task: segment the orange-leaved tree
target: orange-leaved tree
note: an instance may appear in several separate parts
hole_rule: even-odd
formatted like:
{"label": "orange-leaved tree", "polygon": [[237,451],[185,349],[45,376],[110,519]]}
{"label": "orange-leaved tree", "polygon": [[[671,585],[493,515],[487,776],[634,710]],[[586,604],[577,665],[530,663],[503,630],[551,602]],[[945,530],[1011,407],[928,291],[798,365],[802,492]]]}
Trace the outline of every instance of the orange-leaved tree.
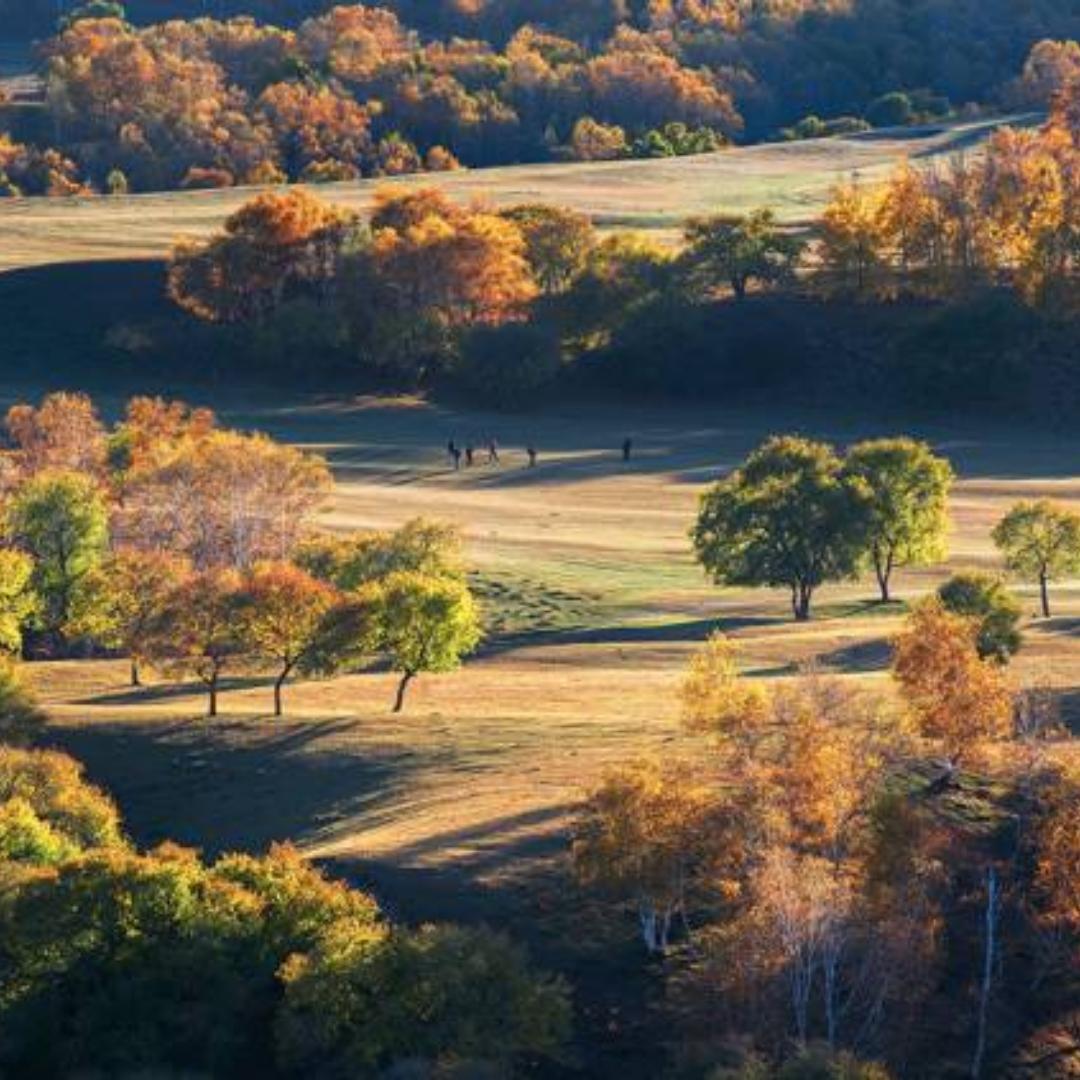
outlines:
{"label": "orange-leaved tree", "polygon": [[1005,737],[1011,730],[1013,711],[1013,692],[999,665],[981,658],[978,651],[979,621],[949,612],[936,598],[922,601],[912,612],[903,631],[896,637],[893,672],[924,735],[940,741],[952,768],[985,741]]}

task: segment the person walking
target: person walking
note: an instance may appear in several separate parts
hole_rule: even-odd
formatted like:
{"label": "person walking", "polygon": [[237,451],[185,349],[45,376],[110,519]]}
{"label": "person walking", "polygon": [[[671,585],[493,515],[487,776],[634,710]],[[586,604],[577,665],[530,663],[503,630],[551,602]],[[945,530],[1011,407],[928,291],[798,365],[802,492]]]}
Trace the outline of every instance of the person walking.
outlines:
{"label": "person walking", "polygon": [[633,447],[633,443],[631,438],[627,437],[623,442],[622,447],[622,460],[625,463],[630,461]]}
{"label": "person walking", "polygon": [[488,452],[488,465],[498,465],[500,462],[498,451],[498,445],[496,440],[493,438],[489,440],[487,448]]}
{"label": "person walking", "polygon": [[535,447],[530,445],[525,449],[529,460],[528,464],[531,469],[537,465],[537,451]]}
{"label": "person walking", "polygon": [[470,444],[465,447],[465,459],[466,467],[472,467],[474,463],[474,447]]}
{"label": "person walking", "polygon": [[454,439],[452,437],[447,444],[447,453],[449,461],[456,467],[460,457],[460,452],[456,446]]}
{"label": "person walking", "polygon": [[462,451],[455,444],[451,452],[452,455],[453,467],[455,471],[460,471],[461,465]]}

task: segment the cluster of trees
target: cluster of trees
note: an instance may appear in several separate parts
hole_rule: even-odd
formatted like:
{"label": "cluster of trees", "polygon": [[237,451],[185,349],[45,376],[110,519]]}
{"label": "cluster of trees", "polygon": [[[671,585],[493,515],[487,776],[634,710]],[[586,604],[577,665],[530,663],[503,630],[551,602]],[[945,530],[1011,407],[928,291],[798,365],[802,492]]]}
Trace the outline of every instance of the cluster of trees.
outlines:
{"label": "cluster of trees", "polygon": [[[599,233],[587,217],[569,209],[533,203],[499,209],[484,203],[459,205],[437,189],[382,189],[368,220],[326,203],[304,188],[262,193],[233,214],[210,241],[179,242],[169,259],[169,293],[180,307],[211,327],[188,324],[192,353],[222,355],[241,368],[305,369],[344,375],[358,372],[410,386],[448,379],[499,405],[532,400],[538,390],[566,378],[614,382],[621,387],[671,387],[737,379],[723,352],[727,338],[751,332],[737,309],[748,298],[855,307],[903,298],[941,304],[959,318],[983,297],[1023,324],[1014,307],[1045,326],[1073,327],[1078,276],[1076,176],[1080,176],[1080,127],[1075,120],[1077,84],[1060,97],[1048,125],[1037,131],[1002,130],[979,158],[929,170],[904,165],[882,186],[842,183],[809,236],[783,228],[767,208],[744,215],[715,214],[687,220],[681,248],[673,249],[635,233]],[[743,378],[771,384],[793,374],[794,359],[766,356]],[[931,366],[922,377],[949,386],[951,376]],[[734,324],[715,341],[721,311]]]}
{"label": "cluster of trees", "polygon": [[113,1075],[387,1076],[387,1069],[409,1067],[409,1075],[502,1074],[560,1054],[569,1030],[569,998],[563,983],[531,972],[521,951],[500,934],[441,925],[410,929],[390,924],[369,895],[327,877],[288,846],[273,847],[267,855],[226,854],[209,863],[196,852],[169,843],[142,853],[126,839],[119,813],[110,798],[84,780],[80,764],[63,754],[14,745],[27,728],[18,715],[34,708],[4,668],[0,678],[0,867],[4,899],[0,916],[0,1020],[5,1031],[0,1064],[14,1076],[55,1076],[90,1071]]}
{"label": "cluster of trees", "polygon": [[[906,438],[873,439],[852,445],[842,456],[830,445],[794,436],[773,436],[748,456],[745,462],[703,494],[691,536],[698,560],[718,584],[788,588],[795,619],[809,619],[814,592],[827,581],[854,580],[872,569],[883,602],[888,602],[894,572],[903,567],[932,565],[945,559],[948,528],[948,496],[954,475],[948,460],[934,455],[927,444]],[[1050,617],[1049,582],[1080,571],[1080,513],[1047,500],[1017,502],[995,526],[992,535],[1008,570],[1023,580],[1038,584],[1043,616]],[[1020,610],[997,578],[981,574],[959,574],[941,587],[940,598],[949,610],[980,620],[980,653],[1004,660],[1020,646],[1016,628]]]}
{"label": "cluster of trees", "polygon": [[103,427],[90,400],[80,394],[50,394],[39,406],[14,406],[4,422],[11,448],[4,456],[3,540],[0,550],[0,646],[9,653],[69,652],[88,643],[130,657],[132,684],[139,685],[141,664],[196,678],[207,688],[209,715],[216,715],[220,679],[234,669],[272,671],[274,714],[282,715],[284,684],[294,674],[328,675],[344,667],[378,658],[401,676],[394,709],[401,710],[408,684],[422,672],[453,670],[480,640],[480,616],[465,579],[458,535],[446,527],[418,520],[393,533],[323,539],[310,534],[309,522],[330,489],[330,475],[323,460],[260,436],[219,429],[211,413],[160,399],[134,398],[112,432]]}
{"label": "cluster of trees", "polygon": [[[273,183],[287,180],[330,181],[531,160],[675,155],[719,148],[742,127],[725,73],[682,58],[660,38],[623,28],[595,51],[568,38],[525,25],[500,48],[480,39],[422,39],[387,8],[339,5],[288,30],[247,17],[164,22],[141,29],[89,8],[44,45],[48,138],[77,162],[82,176],[102,192]],[[33,195],[49,190],[29,174],[22,190]]]}
{"label": "cluster of trees", "polygon": [[1059,94],[1049,123],[1038,132],[1007,129],[994,133],[983,155],[975,159],[958,159],[943,167],[925,171],[905,165],[882,187],[847,184],[838,190],[820,222],[820,256],[837,287],[862,294],[901,290],[938,296],[954,296],[991,283],[1008,282],[1035,305],[1075,312],[1080,274],[1080,250],[1074,240],[1080,227],[1080,134],[1076,113],[1080,78]]}
{"label": "cluster of trees", "polygon": [[681,1037],[684,1075],[751,1077],[841,1076],[885,1080],[892,1065],[904,1076],[930,1068],[968,1075],[1067,1075],[1078,1044],[1069,988],[1080,954],[1075,878],[1080,845],[1080,782],[1045,694],[1016,692],[1001,666],[978,655],[979,621],[947,610],[935,597],[917,605],[895,643],[895,696],[811,670],[771,684],[740,676],[733,644],[718,633],[693,662],[681,692],[688,747],[614,768],[591,794],[579,817],[572,853],[578,877],[618,914],[634,909],[647,950],[662,957],[671,1019]]}
{"label": "cluster of trees", "polygon": [[[950,103],[1013,101],[1019,92],[1007,73],[1018,72],[1028,50],[1041,41],[1080,37],[1076,14],[1053,0],[1032,0],[1020,16],[1008,0],[958,5],[952,0],[878,0],[854,5],[843,0],[775,0],[751,5],[735,0],[557,0],[447,0],[443,3],[389,0],[362,16],[322,0],[169,0],[129,0],[126,9],[135,21],[190,18],[187,31],[178,20],[132,35],[140,61],[137,71],[156,87],[116,118],[144,136],[160,117],[187,147],[154,140],[153,151],[175,158],[182,168],[154,169],[135,155],[142,183],[175,182],[188,168],[224,170],[239,179],[250,162],[245,146],[262,143],[283,168],[289,144],[305,137],[284,127],[276,147],[273,112],[260,97],[273,87],[328,88],[333,100],[300,105],[318,127],[331,114],[370,145],[355,153],[324,158],[336,169],[388,170],[422,162],[428,147],[441,143],[468,163],[545,158],[574,143],[570,132],[584,118],[621,129],[617,148],[667,153],[674,143],[647,135],[674,121],[727,135],[743,126],[758,139],[806,117],[892,123],[947,111]],[[78,25],[112,15],[120,24],[126,7],[101,0],[10,0],[0,5],[4,26],[48,32],[60,14],[65,33],[85,34]],[[202,107],[154,100],[197,76]],[[130,156],[132,148],[119,129],[96,126],[93,137]],[[224,138],[217,152],[196,130],[209,124]],[[83,76],[64,69],[56,86],[77,85]],[[410,146],[379,146],[398,131]],[[1038,82],[1021,82],[1024,98]],[[107,83],[107,70],[91,76]],[[327,49],[331,35],[342,43]]]}

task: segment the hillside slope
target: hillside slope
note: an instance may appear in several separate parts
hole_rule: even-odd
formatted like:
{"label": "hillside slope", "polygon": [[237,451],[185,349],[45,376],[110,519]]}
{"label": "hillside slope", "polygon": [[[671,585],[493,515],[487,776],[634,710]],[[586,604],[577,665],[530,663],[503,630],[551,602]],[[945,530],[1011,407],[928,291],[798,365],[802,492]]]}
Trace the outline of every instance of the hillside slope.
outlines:
{"label": "hillside slope", "polygon": [[[743,212],[759,206],[772,206],[783,221],[794,226],[808,223],[822,207],[832,186],[855,173],[867,180],[882,178],[904,156],[921,165],[976,149],[992,131],[1006,123],[1032,123],[1034,118],[1016,116],[964,124],[875,132],[848,138],[760,145],[697,157],[574,164],[527,165],[447,174],[411,176],[394,182],[421,185],[437,183],[462,200],[485,196],[502,205],[525,201],[543,201],[571,206],[591,215],[600,226],[671,231],[688,215],[718,211]],[[251,195],[251,189],[234,189],[86,199],[26,199],[0,203],[0,271],[62,262],[160,257],[178,235],[205,235],[218,227],[226,216]],[[320,189],[327,199],[364,211],[381,180],[327,185]]]}

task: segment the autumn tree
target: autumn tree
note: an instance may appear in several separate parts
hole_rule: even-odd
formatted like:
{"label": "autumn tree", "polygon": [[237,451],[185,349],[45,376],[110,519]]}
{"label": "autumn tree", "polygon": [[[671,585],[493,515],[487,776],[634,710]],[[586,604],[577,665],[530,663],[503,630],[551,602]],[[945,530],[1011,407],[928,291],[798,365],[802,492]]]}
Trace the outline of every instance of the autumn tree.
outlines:
{"label": "autumn tree", "polygon": [[24,627],[38,609],[38,599],[32,587],[34,568],[31,558],[22,551],[0,547],[0,650],[15,654],[21,653]]}
{"label": "autumn tree", "polygon": [[32,588],[40,600],[39,616],[43,629],[52,637],[61,638],[70,618],[76,592],[83,578],[99,564],[105,552],[109,535],[107,510],[100,490],[89,476],[71,472],[42,472],[33,476],[18,488],[6,507],[4,526],[8,539],[33,559]]}
{"label": "autumn tree", "polygon": [[264,192],[243,205],[226,220],[223,233],[207,241],[182,241],[174,247],[169,260],[168,293],[179,306],[199,318],[216,322],[233,322],[263,318],[282,303],[287,288],[299,285],[319,286],[333,276],[344,239],[354,227],[353,215],[331,206],[299,187],[283,192]]}
{"label": "autumn tree", "polygon": [[977,645],[979,626],[976,620],[947,611],[936,598],[918,604],[894,644],[893,672],[924,735],[941,743],[952,770],[986,740],[1003,738],[1010,732],[1012,718],[1012,692],[998,665],[979,656]]}
{"label": "autumn tree", "polygon": [[819,222],[820,259],[823,265],[840,287],[862,295],[873,281],[875,273],[886,261],[888,237],[882,225],[882,197],[879,191],[851,181],[835,188]]}
{"label": "autumn tree", "polygon": [[995,544],[1004,555],[1007,568],[1024,579],[1038,581],[1043,617],[1050,618],[1049,582],[1080,570],[1080,514],[1046,499],[1035,501],[1023,501],[1016,503],[994,528],[992,535]]}
{"label": "autumn tree", "polygon": [[691,534],[698,560],[718,584],[783,587],[789,588],[793,615],[798,621],[809,619],[813,594],[822,583],[854,576],[864,547],[870,498],[862,481],[846,474],[842,462],[830,446],[791,436],[771,438],[748,457],[746,462],[702,496],[698,517]]}
{"label": "autumn tree", "polygon": [[525,254],[535,279],[545,293],[556,294],[565,291],[584,270],[590,253],[597,243],[596,232],[590,219],[585,215],[572,210],[540,203],[517,205],[502,212],[502,216],[513,222],[520,230],[525,240]]}
{"label": "autumn tree", "polygon": [[572,131],[569,142],[569,149],[573,158],[578,161],[600,161],[611,160],[623,157],[628,153],[629,147],[625,131],[617,125],[602,123],[588,116],[577,119]]}
{"label": "autumn tree", "polygon": [[462,581],[407,571],[394,573],[372,587],[376,597],[379,648],[387,655],[391,669],[400,675],[394,706],[395,713],[402,710],[408,685],[421,673],[451,671],[459,666],[463,657],[475,649],[481,638],[479,614],[469,589]]}
{"label": "autumn tree", "polygon": [[651,953],[666,952],[675,920],[686,916],[692,879],[714,843],[707,824],[713,806],[707,786],[684,769],[676,766],[662,767],[657,761],[647,759],[610,770],[590,795],[577,823],[572,848],[575,872],[582,884],[597,887],[635,904],[645,947]]}
{"label": "autumn tree", "polygon": [[280,717],[283,711],[282,692],[285,682],[294,672],[314,668],[318,662],[325,665],[328,654],[320,639],[327,615],[337,596],[335,590],[292,564],[264,562],[255,565],[246,577],[241,605],[242,636],[251,654],[278,665],[274,685],[274,715]]}
{"label": "autumn tree", "polygon": [[722,214],[689,219],[684,228],[685,249],[682,258],[691,280],[708,294],[719,281],[729,286],[737,299],[744,298],[749,286],[755,282],[762,286],[772,286],[793,280],[803,246],[800,240],[781,231],[771,210],[762,209],[743,216]]}
{"label": "autumn tree", "polygon": [[3,748],[24,747],[35,742],[44,728],[46,719],[24,677],[22,667],[12,658],[0,653],[0,745],[0,781],[2,781],[2,762]]}
{"label": "autumn tree", "polygon": [[116,535],[126,546],[172,551],[187,556],[198,569],[222,564],[244,569],[261,560],[287,558],[333,485],[324,459],[276,442],[264,435],[212,430],[165,445],[143,467],[134,469],[127,479],[124,501],[116,513]]}
{"label": "autumn tree", "polygon": [[105,460],[105,430],[89,397],[76,393],[58,392],[47,395],[38,407],[25,404],[14,405],[8,410],[4,423],[5,431],[14,448],[14,456],[17,467],[22,474],[29,476],[45,470],[82,472],[94,477],[100,472]]}
{"label": "autumn tree", "polygon": [[935,455],[927,444],[906,438],[867,440],[852,447],[846,455],[845,468],[849,474],[861,480],[870,494],[867,546],[883,602],[890,601],[890,581],[894,570],[900,566],[927,565],[945,558],[948,523],[948,496],[954,477],[949,461]]}
{"label": "autumn tree", "polygon": [[208,717],[217,717],[219,684],[223,670],[243,657],[245,650],[241,618],[244,600],[243,577],[236,570],[216,568],[202,571],[186,578],[170,592],[156,616],[148,640],[148,652],[152,659],[180,672],[191,673],[204,685],[208,696]]}
{"label": "autumn tree", "polygon": [[133,688],[141,685],[140,666],[149,657],[158,623],[166,604],[191,570],[186,558],[163,551],[122,548],[107,556],[83,577],[77,588],[66,630],[69,635],[90,637],[108,649],[120,650],[130,658],[130,681]]}
{"label": "autumn tree", "polygon": [[448,326],[501,321],[520,313],[537,291],[528,262],[526,242],[518,225],[483,207],[461,208],[436,189],[424,189],[401,192],[385,188],[377,193],[370,225],[374,236],[373,261],[379,284],[386,290],[392,304],[413,319],[430,312]]}
{"label": "autumn tree", "polygon": [[1019,650],[1022,640],[1018,625],[1021,615],[1020,605],[1009,592],[1000,578],[977,572],[966,572],[953,575],[938,588],[937,595],[946,610],[976,620],[978,625],[976,644],[980,657],[1005,663]]}

